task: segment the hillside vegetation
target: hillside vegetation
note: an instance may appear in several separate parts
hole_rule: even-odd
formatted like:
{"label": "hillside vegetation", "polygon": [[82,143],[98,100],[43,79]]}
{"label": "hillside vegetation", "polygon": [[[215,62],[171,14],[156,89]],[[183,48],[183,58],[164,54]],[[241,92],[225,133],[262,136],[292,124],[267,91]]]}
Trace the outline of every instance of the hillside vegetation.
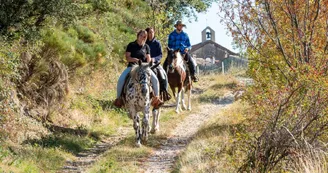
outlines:
{"label": "hillside vegetation", "polygon": [[126,44],[135,40],[137,31],[152,25],[157,31],[157,38],[165,45],[168,33],[173,30],[173,23],[184,16],[192,15],[197,11],[205,11],[211,4],[213,0],[197,1],[188,1],[184,4],[173,1],[117,0],[33,0],[29,1],[21,0],[15,1],[5,0],[0,3],[0,121],[1,126],[0,135],[1,139],[0,152],[1,165],[0,170],[19,172],[40,172],[41,170],[54,171],[60,168],[64,163],[65,159],[92,145],[106,136],[116,133],[117,128],[128,122],[125,112],[111,107],[116,94],[116,81],[125,65],[124,53]]}
{"label": "hillside vegetation", "polygon": [[[0,0],[0,164],[0,172],[56,172],[64,166],[66,159],[74,160],[77,154],[105,139],[118,134],[121,129],[126,127],[131,128],[131,123],[123,110],[114,108],[112,103],[115,98],[117,79],[126,64],[124,56],[125,46],[130,42],[135,40],[137,31],[150,26],[154,27],[157,33],[157,38],[166,46],[168,34],[172,31],[175,22],[184,17],[191,17],[197,12],[205,11],[215,0],[209,0],[61,0]],[[196,171],[195,164],[200,164],[196,169],[200,172],[237,172],[327,172],[328,113],[328,68],[327,64],[328,44],[327,40],[328,2],[317,0],[288,1],[276,0],[241,1],[225,0],[220,2],[218,11],[233,37],[236,44],[249,61],[249,68],[245,76],[252,78],[252,85],[246,87],[243,101],[237,102],[204,125],[192,140],[183,154],[177,158],[174,171],[181,172]],[[150,154],[149,147],[135,149],[131,147],[132,135],[127,134],[126,138],[116,147],[106,153],[105,158],[89,169],[109,171],[118,168],[134,171],[140,169],[134,161],[126,163],[124,159],[145,158]],[[209,87],[195,99],[195,107],[200,107],[204,103],[211,103],[227,91],[240,88],[237,82],[224,79],[222,84],[216,74],[202,78],[196,86]],[[172,111],[166,111],[162,117],[163,129],[170,129],[189,114],[185,113],[179,117],[171,118]],[[158,146],[160,139],[165,137],[166,133],[151,138],[149,146]],[[126,149],[126,153],[116,153]]]}

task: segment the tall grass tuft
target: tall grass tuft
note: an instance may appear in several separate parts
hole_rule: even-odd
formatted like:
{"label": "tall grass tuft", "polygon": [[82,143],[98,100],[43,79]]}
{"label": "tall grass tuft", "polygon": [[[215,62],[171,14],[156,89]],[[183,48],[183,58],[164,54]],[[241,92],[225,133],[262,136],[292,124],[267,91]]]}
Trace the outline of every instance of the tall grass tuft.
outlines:
{"label": "tall grass tuft", "polygon": [[292,169],[291,167],[292,172],[301,173],[321,173],[328,172],[328,162],[327,157],[328,159],[328,153],[324,151],[319,149],[315,149],[311,147],[306,148],[308,149],[302,150],[302,152],[295,153],[293,157],[292,158],[293,162],[292,163]]}

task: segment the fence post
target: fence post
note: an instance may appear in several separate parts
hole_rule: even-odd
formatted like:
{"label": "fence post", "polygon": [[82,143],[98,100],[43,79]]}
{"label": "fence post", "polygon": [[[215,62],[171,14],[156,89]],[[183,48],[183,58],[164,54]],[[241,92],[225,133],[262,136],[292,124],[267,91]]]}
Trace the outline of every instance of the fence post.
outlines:
{"label": "fence post", "polygon": [[196,73],[199,77],[199,66],[197,64],[196,69]]}
{"label": "fence post", "polygon": [[224,63],[222,60],[222,74],[225,74]]}

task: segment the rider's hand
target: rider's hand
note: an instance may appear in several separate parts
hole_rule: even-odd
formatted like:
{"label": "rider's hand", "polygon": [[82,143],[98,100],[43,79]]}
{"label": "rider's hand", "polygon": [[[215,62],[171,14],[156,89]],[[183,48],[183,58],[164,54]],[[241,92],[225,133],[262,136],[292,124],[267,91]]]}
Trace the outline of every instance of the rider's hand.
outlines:
{"label": "rider's hand", "polygon": [[140,60],[137,58],[132,58],[131,56],[132,61],[134,62],[138,62]]}
{"label": "rider's hand", "polygon": [[184,52],[187,53],[188,52],[188,48],[185,48]]}

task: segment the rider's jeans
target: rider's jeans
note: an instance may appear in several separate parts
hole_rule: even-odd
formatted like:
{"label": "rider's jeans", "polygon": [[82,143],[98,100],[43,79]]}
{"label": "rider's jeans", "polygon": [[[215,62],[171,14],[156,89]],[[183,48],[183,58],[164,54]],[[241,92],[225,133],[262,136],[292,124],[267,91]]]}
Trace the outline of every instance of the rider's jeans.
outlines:
{"label": "rider's jeans", "polygon": [[159,65],[158,68],[161,74],[160,75],[164,78],[165,82],[165,89],[168,90],[168,79],[167,75],[165,71],[161,65]]}

